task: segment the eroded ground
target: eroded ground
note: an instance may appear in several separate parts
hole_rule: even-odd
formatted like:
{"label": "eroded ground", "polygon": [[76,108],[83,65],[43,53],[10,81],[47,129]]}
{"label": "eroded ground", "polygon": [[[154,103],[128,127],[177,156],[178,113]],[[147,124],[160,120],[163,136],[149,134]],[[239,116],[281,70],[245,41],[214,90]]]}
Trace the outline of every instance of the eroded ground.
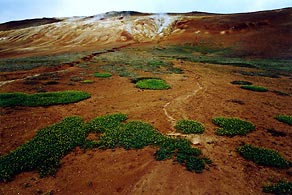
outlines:
{"label": "eroded ground", "polygon": [[[55,177],[40,178],[36,172],[20,173],[12,182],[0,184],[2,194],[33,194],[51,192],[55,194],[188,194],[262,194],[262,187],[271,179],[289,179],[292,170],[281,170],[259,166],[245,160],[236,153],[235,148],[244,142],[277,150],[288,160],[292,160],[291,152],[292,148],[292,128],[274,119],[277,114],[290,114],[292,109],[291,96],[283,96],[270,92],[276,90],[292,94],[292,83],[290,77],[272,78],[239,75],[238,70],[252,70],[247,68],[197,63],[178,60],[173,60],[174,66],[183,70],[184,74],[163,74],[158,76],[167,81],[173,88],[161,91],[143,90],[136,88],[129,78],[116,76],[104,79],[93,77],[94,69],[90,68],[71,67],[56,73],[58,77],[57,83],[51,84],[46,83],[52,78],[44,78],[35,83],[30,83],[22,79],[1,86],[1,92],[8,92],[19,91],[31,93],[40,90],[50,91],[69,90],[81,90],[91,93],[91,98],[74,104],[31,108],[27,107],[1,108],[1,155],[5,154],[31,139],[39,129],[62,120],[65,116],[79,115],[88,121],[94,117],[117,112],[127,113],[129,120],[142,120],[151,124],[164,134],[172,133],[175,121],[183,118],[192,119],[202,122],[206,128],[205,134],[192,138],[199,149],[214,162],[211,168],[201,174],[197,174],[186,171],[184,167],[169,160],[163,161],[156,161],[153,157],[155,150],[148,147],[142,150],[132,150],[128,151],[121,149],[101,151],[97,149],[84,152],[78,148],[63,158],[61,167]],[[252,122],[257,126],[257,130],[244,137],[238,136],[231,138],[214,135],[216,127],[212,124],[211,119],[216,116],[239,117]],[[237,86],[229,83],[234,80],[246,80],[258,85],[267,87],[270,91],[263,93],[244,90]],[[95,81],[90,84],[82,84],[69,79],[78,76]],[[266,131],[272,128],[287,134],[283,137],[275,137]],[[151,72],[143,76],[154,76]]]}

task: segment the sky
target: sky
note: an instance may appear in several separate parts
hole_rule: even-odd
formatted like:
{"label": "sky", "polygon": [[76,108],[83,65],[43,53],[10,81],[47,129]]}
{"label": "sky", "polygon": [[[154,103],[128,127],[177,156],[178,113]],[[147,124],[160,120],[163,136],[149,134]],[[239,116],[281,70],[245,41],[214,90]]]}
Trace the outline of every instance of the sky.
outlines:
{"label": "sky", "polygon": [[283,8],[288,7],[292,7],[292,0],[0,0],[0,23],[15,20],[49,17],[59,17],[82,16],[89,16],[110,11],[133,11],[157,13],[176,12],[182,13],[185,12],[198,11],[216,13],[237,13],[259,11]]}

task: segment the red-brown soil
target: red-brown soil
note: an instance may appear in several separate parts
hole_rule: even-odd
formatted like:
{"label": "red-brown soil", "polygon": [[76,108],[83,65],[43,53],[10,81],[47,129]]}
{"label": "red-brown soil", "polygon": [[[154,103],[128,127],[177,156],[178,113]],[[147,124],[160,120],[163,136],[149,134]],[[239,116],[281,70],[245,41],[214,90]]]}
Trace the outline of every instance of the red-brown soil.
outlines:
{"label": "red-brown soil", "polygon": [[[18,79],[1,87],[0,92],[21,92],[34,93],[41,89],[48,91],[73,90],[81,90],[91,93],[92,97],[86,100],[73,104],[44,107],[30,107],[0,108],[1,127],[0,132],[0,156],[8,153],[32,138],[39,129],[58,122],[67,116],[78,115],[88,121],[97,116],[119,112],[127,114],[130,120],[142,120],[151,124],[161,132],[167,134],[173,132],[173,122],[183,118],[193,119],[202,122],[206,128],[205,133],[194,138],[197,147],[214,162],[208,170],[204,170],[201,174],[191,173],[182,166],[170,160],[162,161],[155,161],[154,156],[155,149],[150,147],[140,150],[126,150],[122,149],[108,150],[101,150],[97,149],[86,151],[77,148],[62,159],[60,168],[54,177],[50,176],[41,179],[37,172],[27,172],[17,175],[13,181],[6,183],[0,183],[0,194],[41,194],[50,192],[57,195],[70,194],[181,194],[208,195],[258,195],[263,194],[262,187],[270,181],[285,180],[291,179],[292,169],[284,170],[256,165],[252,162],[244,160],[234,149],[244,142],[277,150],[287,160],[292,161],[292,127],[277,121],[273,118],[279,114],[292,115],[292,83],[289,77],[275,78],[244,76],[236,72],[245,68],[189,62],[174,59],[175,66],[184,70],[184,74],[172,74],[158,75],[171,85],[171,89],[162,91],[142,90],[137,88],[126,78],[115,75],[111,78],[103,79],[91,76],[95,71],[74,66],[65,65],[54,69],[50,69],[42,67],[29,71],[1,73],[1,81],[5,80]],[[248,120],[257,126],[257,130],[245,136],[225,137],[215,135],[216,126],[211,121],[215,116],[238,117]],[[50,79],[42,80],[35,84],[24,83],[24,76],[58,71],[59,83],[52,85],[44,85]],[[258,34],[258,30],[251,30],[245,34],[242,30],[240,34],[234,33],[230,36],[217,34],[212,37],[219,44],[231,44],[240,39],[244,40],[249,38],[250,33]],[[195,28],[195,22],[190,21],[186,23],[194,28],[163,41],[159,44],[173,44],[179,42],[192,42],[197,41],[190,37]],[[229,83],[235,80],[246,80],[258,85],[267,87],[269,92],[261,93],[244,90],[237,86]],[[93,84],[86,84],[70,81],[71,76],[80,76],[81,72],[85,78],[93,80]],[[288,134],[284,137],[275,137],[266,131],[269,127]],[[287,45],[291,44],[291,38],[285,37],[279,37],[283,42],[288,41],[283,47],[277,46],[282,51]],[[291,96],[281,96],[271,92],[274,90],[286,92]],[[253,45],[253,39],[242,43]],[[266,47],[263,43],[261,52],[266,53]],[[284,52],[280,52],[279,56],[289,55]],[[47,53],[55,53],[52,47]],[[145,44],[141,43],[136,46],[141,48]],[[220,28],[216,31],[221,32],[225,28]],[[258,48],[262,45],[254,45]],[[208,34],[201,36],[212,36]]]}

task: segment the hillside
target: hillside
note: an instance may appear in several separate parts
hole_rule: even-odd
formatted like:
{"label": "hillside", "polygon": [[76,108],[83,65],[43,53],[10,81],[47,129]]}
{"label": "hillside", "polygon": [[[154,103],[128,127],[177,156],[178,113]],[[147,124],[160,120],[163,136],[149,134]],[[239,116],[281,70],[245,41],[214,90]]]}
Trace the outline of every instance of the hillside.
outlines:
{"label": "hillside", "polygon": [[160,14],[129,11],[107,13],[91,16],[60,18],[46,18],[7,22],[0,25],[0,194],[52,194],[56,195],[71,194],[168,194],[223,195],[264,195],[272,189],[263,187],[279,183],[281,190],[286,190],[286,195],[291,192],[292,158],[292,111],[292,8],[259,12],[235,14],[217,14],[197,12]]}
{"label": "hillside", "polygon": [[286,9],[254,13],[226,15],[210,14],[206,13],[171,14],[146,14],[134,12],[111,12],[88,17],[84,17],[39,19],[11,22],[0,24],[0,57],[6,57],[18,55],[24,56],[65,52],[92,50],[100,48],[109,47],[113,45],[124,45],[144,42],[167,44],[185,43],[198,44],[208,44],[217,45],[221,47],[232,47],[238,55],[257,57],[282,58],[291,58],[291,47],[292,43],[291,36],[292,23],[291,8]]}

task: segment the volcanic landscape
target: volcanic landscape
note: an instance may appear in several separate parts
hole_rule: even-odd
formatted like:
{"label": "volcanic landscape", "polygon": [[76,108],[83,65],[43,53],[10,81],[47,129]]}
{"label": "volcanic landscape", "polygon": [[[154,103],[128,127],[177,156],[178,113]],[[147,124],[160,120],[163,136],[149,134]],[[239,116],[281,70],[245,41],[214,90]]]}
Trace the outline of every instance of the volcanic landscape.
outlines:
{"label": "volcanic landscape", "polygon": [[[142,13],[130,11],[120,12],[110,12],[89,17],[47,18],[7,22],[0,25],[0,122],[0,194],[57,194],[183,194],[206,195],[258,195],[265,194],[262,187],[282,181],[291,181],[292,171],[292,128],[291,124],[292,108],[292,8],[237,14],[215,14],[198,12],[162,14]],[[128,117],[116,126],[110,128],[108,124],[97,124],[84,128],[86,132],[86,139],[59,156],[60,160],[55,171],[40,177],[43,166],[53,167],[40,160],[35,167],[24,168],[26,163],[16,163],[22,157],[33,154],[36,150],[25,150],[25,147],[41,136],[42,131],[62,122],[66,117],[79,116],[85,124],[93,124],[92,119],[114,115],[120,112]],[[178,159],[184,149],[178,148],[171,150],[166,158],[159,159],[160,151],[169,149],[163,141],[145,141],[145,137],[133,136],[130,141],[125,142],[119,137],[116,145],[104,145],[109,135],[127,130],[128,124],[136,124],[135,130],[140,131],[139,126],[152,128],[156,137],[166,140],[184,140],[190,147],[201,151],[200,157],[185,157],[183,162]],[[21,101],[16,105],[6,105],[5,101],[12,101],[12,93],[41,94],[76,90],[90,95],[77,102],[27,106]],[[274,150],[287,162],[286,168],[257,163],[251,159],[245,159],[238,148],[246,145]],[[254,125],[255,129],[243,135],[219,135],[215,117],[240,119]],[[180,120],[196,121],[204,126],[204,132],[187,134],[178,130],[177,125]],[[164,81],[168,85],[167,89],[159,90],[138,87],[138,83],[144,79]],[[197,161],[204,164],[202,170],[190,170],[192,165],[196,166]],[[290,124],[277,119],[277,115],[290,117]],[[141,140],[148,143],[140,147],[127,147],[126,143],[131,145],[139,144]],[[264,88],[262,91],[246,89],[246,85]],[[47,143],[59,143],[58,136]],[[68,124],[68,132],[78,126]],[[48,150],[42,148],[42,154],[49,154]],[[8,167],[15,171],[7,172]],[[22,155],[16,158],[19,151]]]}

